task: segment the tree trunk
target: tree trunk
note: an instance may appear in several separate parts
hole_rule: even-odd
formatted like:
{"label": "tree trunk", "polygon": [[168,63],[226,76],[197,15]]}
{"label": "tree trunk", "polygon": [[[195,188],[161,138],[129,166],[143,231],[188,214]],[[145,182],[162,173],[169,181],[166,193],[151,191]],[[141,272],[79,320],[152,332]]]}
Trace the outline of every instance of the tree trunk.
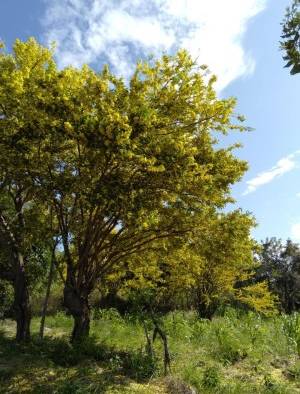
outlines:
{"label": "tree trunk", "polygon": [[90,309],[88,299],[88,292],[81,293],[67,282],[64,289],[64,304],[67,309],[74,318],[74,324],[71,339],[71,343],[80,342],[89,337],[90,323]]}
{"label": "tree trunk", "polygon": [[14,284],[14,307],[16,322],[17,323],[16,340],[19,342],[26,341],[30,341],[30,330],[31,314],[30,301],[27,283],[23,266],[21,265],[16,273]]}
{"label": "tree trunk", "polygon": [[[52,256],[49,274],[48,279],[47,287],[44,301],[42,311],[40,326],[40,335],[41,339],[43,339],[44,333],[45,320],[47,311],[49,298],[53,279],[54,267],[55,259],[54,254],[53,252]],[[55,253],[55,248],[54,251]]]}
{"label": "tree trunk", "polygon": [[170,371],[171,373],[171,359],[168,346],[168,341],[167,336],[163,329],[160,326],[158,321],[155,317],[153,313],[151,311],[151,315],[152,321],[154,325],[153,337],[152,341],[154,344],[157,334],[160,336],[163,343],[164,351],[164,371],[165,377]]}
{"label": "tree trunk", "polygon": [[90,310],[88,305],[84,305],[86,306],[83,306],[82,311],[80,315],[73,315],[74,320],[74,324],[73,328],[71,341],[72,343],[79,342],[83,341],[85,339],[89,336],[90,326]]}
{"label": "tree trunk", "polygon": [[214,303],[208,304],[206,302],[198,301],[197,308],[198,316],[201,318],[207,319],[211,320],[213,316],[216,311],[217,307]]}

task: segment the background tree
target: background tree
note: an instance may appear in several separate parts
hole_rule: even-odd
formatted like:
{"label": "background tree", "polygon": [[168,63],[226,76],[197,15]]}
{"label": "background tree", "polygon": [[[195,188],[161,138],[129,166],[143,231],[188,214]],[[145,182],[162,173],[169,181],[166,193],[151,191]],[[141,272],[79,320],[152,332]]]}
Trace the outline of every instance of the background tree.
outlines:
{"label": "background tree", "polygon": [[262,249],[259,256],[260,266],[257,271],[256,275],[258,280],[265,279],[268,283],[270,289],[278,298],[280,310],[286,313],[290,313],[299,310],[300,306],[300,250],[299,245],[294,243],[290,239],[284,245],[282,241],[275,238],[271,238],[262,243]]}
{"label": "background tree", "polygon": [[[258,246],[249,233],[255,223],[253,218],[247,214],[238,210],[225,214],[212,214],[204,220],[201,218],[197,224],[195,219],[193,230],[183,237],[162,242],[152,251],[133,256],[128,262],[111,277],[111,282],[118,283],[117,277],[121,277],[120,283],[124,286],[126,295],[126,287],[135,289],[144,288],[155,290],[159,297],[158,308],[166,311],[180,307],[185,309],[190,308],[197,310],[200,317],[211,319],[218,307],[237,303],[242,304],[246,307],[267,314],[272,313],[275,309],[274,298],[268,290],[267,282],[254,282],[257,263],[254,258]],[[143,259],[148,264],[142,264]]]}
{"label": "background tree", "polygon": [[283,58],[286,62],[285,67],[289,67],[291,68],[290,72],[292,75],[300,72],[300,0],[294,0],[290,8],[288,8],[286,13],[285,18],[282,24],[282,35],[281,48],[284,52]]}

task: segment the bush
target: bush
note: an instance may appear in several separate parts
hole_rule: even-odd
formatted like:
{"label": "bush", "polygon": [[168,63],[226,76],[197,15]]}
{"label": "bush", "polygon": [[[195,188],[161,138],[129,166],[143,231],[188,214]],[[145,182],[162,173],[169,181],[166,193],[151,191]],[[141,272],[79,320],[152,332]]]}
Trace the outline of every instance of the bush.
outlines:
{"label": "bush", "polygon": [[54,394],[78,394],[82,393],[82,389],[81,385],[77,382],[67,380],[61,384],[59,388],[54,391]]}
{"label": "bush", "polygon": [[267,374],[264,378],[263,385],[266,393],[275,394],[281,394],[288,393],[281,384],[280,384],[271,377],[268,375]]}
{"label": "bush", "polygon": [[[51,290],[48,301],[47,311],[47,315],[54,315],[59,312],[63,311],[63,288],[61,282],[54,282],[52,285]],[[32,314],[35,316],[39,316],[41,313],[45,297],[46,290],[45,285],[36,288],[32,291],[31,298],[31,302]]]}
{"label": "bush", "polygon": [[56,364],[63,367],[68,367],[76,365],[83,359],[83,355],[76,346],[73,347],[72,345],[64,340],[60,339],[54,339],[51,345],[50,352],[50,359]]}
{"label": "bush", "polygon": [[4,382],[11,378],[14,374],[14,370],[11,368],[0,367],[0,383],[3,382]]}
{"label": "bush", "polygon": [[234,333],[229,331],[226,327],[219,326],[215,328],[216,345],[214,352],[215,355],[218,360],[225,364],[232,364],[246,357],[247,355],[247,351],[246,346],[243,346],[241,339],[234,335]]}
{"label": "bush", "polygon": [[289,379],[296,380],[300,379],[300,361],[296,361],[296,363],[294,365],[287,369],[287,372],[285,374]]}
{"label": "bush", "polygon": [[181,380],[175,377],[170,376],[165,379],[165,383],[167,390],[168,393],[171,394],[195,394],[195,390],[191,388],[191,387]]}
{"label": "bush", "polygon": [[219,386],[220,386],[221,381],[220,374],[220,370],[216,367],[209,367],[204,370],[202,381],[202,383],[203,387],[208,388],[215,388]]}
{"label": "bush", "polygon": [[296,313],[293,314],[289,316],[285,314],[282,318],[283,324],[283,329],[287,337],[289,342],[296,347],[298,355],[300,356],[300,315]]}
{"label": "bush", "polygon": [[108,309],[104,309],[94,308],[92,310],[92,318],[95,320],[106,320],[118,322],[122,321],[123,323],[123,319],[122,317],[119,313],[117,309],[112,308]]}
{"label": "bush", "polygon": [[158,371],[158,360],[153,355],[153,357],[147,354],[141,350],[134,352],[130,353],[124,358],[123,367],[126,373],[132,377],[137,380],[143,380],[148,379],[154,376]]}
{"label": "bush", "polygon": [[183,372],[183,377],[184,381],[191,385],[193,387],[197,390],[197,392],[201,393],[202,385],[202,376],[200,371],[199,368],[195,368],[194,366],[190,365],[186,367]]}
{"label": "bush", "polygon": [[76,352],[93,359],[96,361],[103,361],[108,360],[111,356],[112,350],[109,349],[105,346],[101,344],[98,344],[95,336],[91,336],[87,338],[86,338],[81,342],[73,345]]}

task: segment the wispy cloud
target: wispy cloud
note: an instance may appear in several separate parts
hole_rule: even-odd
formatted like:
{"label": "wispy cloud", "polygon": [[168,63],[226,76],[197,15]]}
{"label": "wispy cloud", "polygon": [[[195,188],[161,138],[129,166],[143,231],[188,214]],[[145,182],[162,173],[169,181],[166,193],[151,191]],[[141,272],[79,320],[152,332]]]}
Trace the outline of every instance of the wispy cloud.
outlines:
{"label": "wispy cloud", "polygon": [[218,90],[222,89],[239,76],[249,73],[254,69],[254,62],[250,55],[243,49],[242,41],[249,20],[265,8],[267,0],[160,0],[47,0],[45,16],[43,20],[44,32],[44,37],[47,42],[56,41],[58,45],[57,52],[57,58],[61,67],[71,64],[78,67],[84,63],[97,63],[109,62],[118,74],[129,76],[137,59],[151,53],[158,56],[161,52],[172,52],[181,47],[188,49],[194,58],[198,58],[200,63],[208,64],[212,72],[218,75]]}
{"label": "wispy cloud", "polygon": [[297,166],[296,156],[300,154],[300,149],[292,154],[289,155],[281,159],[277,162],[275,166],[268,170],[260,173],[255,177],[246,182],[247,187],[243,195],[246,195],[255,191],[260,187],[271,182],[275,179],[292,170]]}

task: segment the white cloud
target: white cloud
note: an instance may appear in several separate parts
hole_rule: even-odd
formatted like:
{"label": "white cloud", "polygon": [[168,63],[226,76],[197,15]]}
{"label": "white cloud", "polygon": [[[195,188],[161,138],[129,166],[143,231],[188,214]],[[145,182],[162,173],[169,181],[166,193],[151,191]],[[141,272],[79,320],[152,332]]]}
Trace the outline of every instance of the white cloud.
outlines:
{"label": "white cloud", "polygon": [[246,195],[255,191],[260,187],[270,182],[295,168],[297,164],[296,160],[296,156],[300,153],[300,149],[292,154],[289,155],[281,159],[277,162],[275,166],[268,170],[260,173],[257,176],[246,182],[247,188],[243,194]]}
{"label": "white cloud", "polygon": [[172,52],[178,48],[183,47],[188,49],[194,58],[198,58],[200,63],[208,64],[212,72],[218,75],[218,89],[222,89],[239,76],[249,73],[253,70],[254,62],[250,55],[245,53],[242,44],[242,39],[250,19],[264,9],[268,0],[117,0],[47,0],[45,16],[43,21],[44,29],[44,37],[47,42],[56,41],[58,45],[57,58],[61,67],[71,64],[78,67],[84,63],[109,62],[117,73],[129,76],[138,57],[142,57],[151,53],[158,56],[161,52]]}
{"label": "white cloud", "polygon": [[300,242],[300,223],[295,223],[297,224],[292,225],[291,230],[291,238],[292,238],[294,242]]}

